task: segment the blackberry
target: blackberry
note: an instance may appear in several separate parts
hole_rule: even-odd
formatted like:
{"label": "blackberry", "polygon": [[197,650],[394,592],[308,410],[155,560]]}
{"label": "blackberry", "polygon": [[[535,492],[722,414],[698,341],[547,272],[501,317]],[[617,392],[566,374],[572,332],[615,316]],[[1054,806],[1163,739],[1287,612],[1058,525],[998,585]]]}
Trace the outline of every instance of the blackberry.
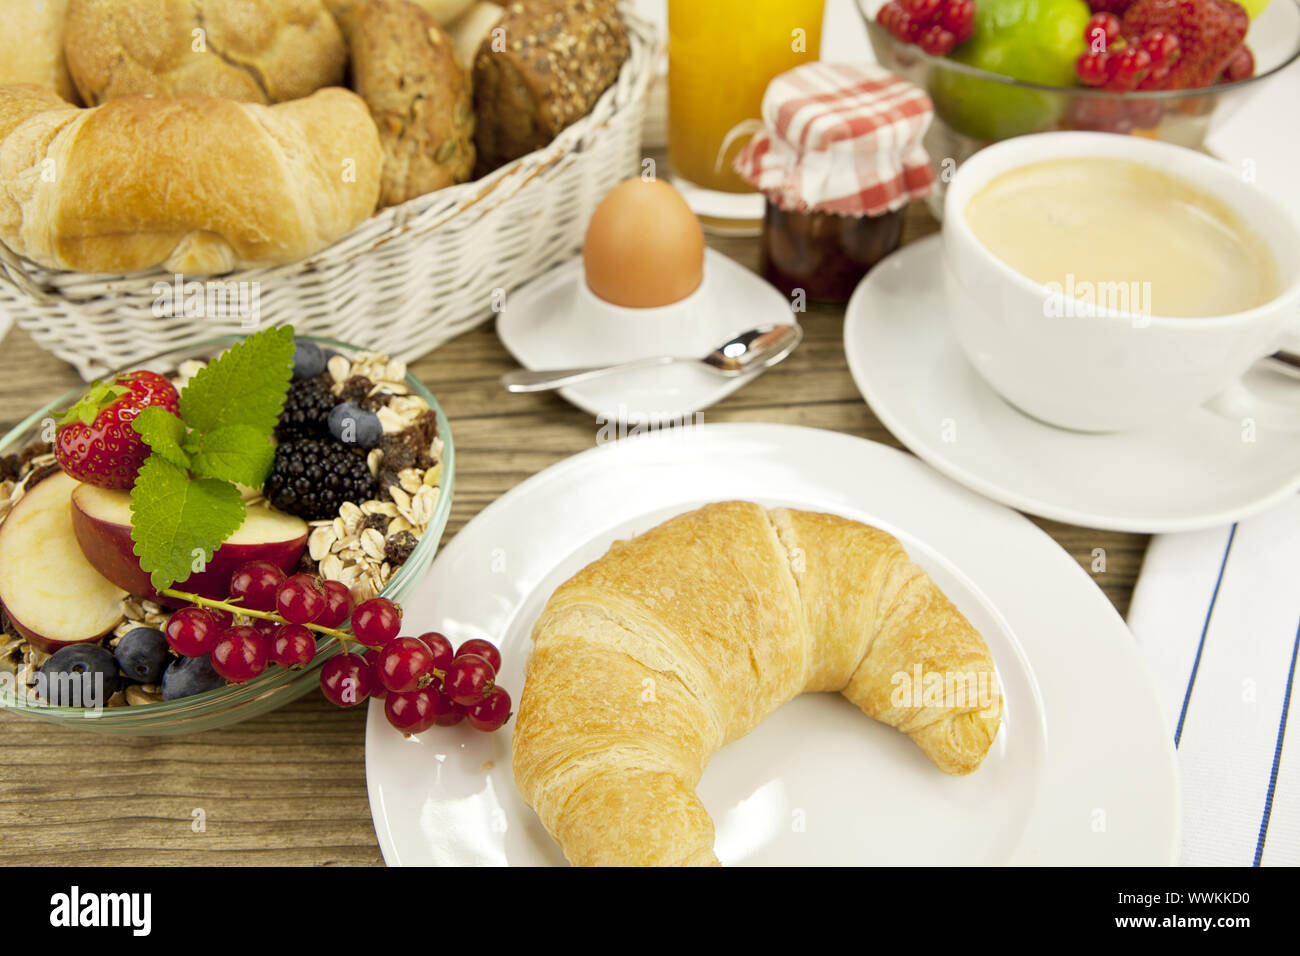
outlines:
{"label": "blackberry", "polygon": [[323,438],[328,436],[327,418],[339,399],[333,394],[328,376],[320,376],[315,378],[295,381],[290,386],[276,431],[277,438],[283,441],[298,438]]}
{"label": "blackberry", "polygon": [[373,497],[374,480],[369,471],[366,454],[331,441],[308,438],[299,438],[283,442],[277,446],[272,473],[265,486],[264,493],[273,506],[309,521],[334,518],[345,501],[361,502]]}

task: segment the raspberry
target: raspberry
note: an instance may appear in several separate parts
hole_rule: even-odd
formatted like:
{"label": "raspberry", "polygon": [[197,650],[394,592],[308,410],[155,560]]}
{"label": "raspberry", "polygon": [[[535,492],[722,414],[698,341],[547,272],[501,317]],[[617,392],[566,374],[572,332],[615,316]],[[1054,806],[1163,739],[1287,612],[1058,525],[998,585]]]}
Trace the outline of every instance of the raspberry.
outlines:
{"label": "raspberry", "polygon": [[1164,89],[1191,89],[1213,85],[1242,45],[1249,25],[1249,18],[1244,8],[1230,0],[1134,0],[1122,17],[1122,32],[1125,37],[1141,38],[1153,31],[1165,31],[1178,37],[1179,54],[1173,63]]}

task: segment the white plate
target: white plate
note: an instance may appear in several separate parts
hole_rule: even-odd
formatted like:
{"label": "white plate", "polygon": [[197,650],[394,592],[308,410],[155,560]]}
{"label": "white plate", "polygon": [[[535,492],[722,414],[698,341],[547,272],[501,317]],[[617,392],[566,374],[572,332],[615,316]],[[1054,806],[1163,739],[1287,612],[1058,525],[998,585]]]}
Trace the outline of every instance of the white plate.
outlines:
{"label": "white plate", "polygon": [[[946,299],[939,280],[943,257],[937,235],[905,247],[875,266],[854,293],[847,310],[844,335],[847,360],[855,382],[877,417],[901,442],[942,473],[995,500],[1030,513],[1083,526],[1140,533],[1163,533],[1224,525],[1264,509],[1300,489],[1300,431],[1270,428],[1262,418],[1250,433],[1241,419],[1199,408],[1159,426],[1121,433],[1091,434],[1058,429],[1028,417],[1002,400],[968,364],[949,328]],[[1300,395],[1300,385],[1260,364],[1250,374],[1251,389],[1281,404]]]}
{"label": "white plate", "polygon": [[[582,261],[580,257],[559,266],[511,294],[497,320],[497,335],[520,364],[530,370],[592,366],[610,362],[609,356],[602,354],[573,308],[575,284],[582,281]],[[604,422],[658,422],[682,419],[723,399],[762,373],[732,379],[720,376],[699,365],[681,364],[666,367],[632,370],[561,389],[558,394]],[[710,344],[700,354],[736,334],[761,326],[796,322],[788,300],[762,278],[721,253],[706,248],[705,268],[711,301],[700,313],[714,328],[702,339]]]}
{"label": "white plate", "polygon": [[[1006,720],[982,768],[966,778],[946,777],[902,735],[865,717],[839,695],[803,695],[771,716],[753,732],[715,755],[698,792],[717,825],[717,853],[726,864],[1006,863],[1025,864],[1170,864],[1178,842],[1179,801],[1171,734],[1162,717],[1148,671],[1123,621],[1081,568],[1046,535],[1021,516],[964,490],[899,451],[842,434],[788,426],[725,423],[627,439],[569,458],[520,485],[484,510],[443,550],[406,608],[406,619],[461,640],[479,636],[500,643],[504,659],[501,683],[518,699],[533,621],[555,586],[614,541],[706,501],[739,498],[832,511],[890,529],[982,631],[992,650],[1005,691]],[[373,820],[384,857],[390,865],[560,864],[564,858],[512,784],[509,762],[511,726],[487,735],[462,725],[406,739],[392,729],[375,701],[367,725],[367,774]]]}

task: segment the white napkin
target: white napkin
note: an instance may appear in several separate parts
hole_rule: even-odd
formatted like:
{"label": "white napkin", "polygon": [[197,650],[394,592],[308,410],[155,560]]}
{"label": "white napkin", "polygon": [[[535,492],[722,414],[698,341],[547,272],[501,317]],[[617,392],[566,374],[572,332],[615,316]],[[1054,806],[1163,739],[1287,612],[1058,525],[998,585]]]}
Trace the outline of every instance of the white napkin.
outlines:
{"label": "white napkin", "polygon": [[1291,713],[1300,640],[1300,496],[1294,496],[1266,512],[1227,528],[1153,537],[1130,606],[1129,624],[1155,673],[1164,710],[1175,736],[1183,790],[1181,865],[1300,865],[1300,713]]}

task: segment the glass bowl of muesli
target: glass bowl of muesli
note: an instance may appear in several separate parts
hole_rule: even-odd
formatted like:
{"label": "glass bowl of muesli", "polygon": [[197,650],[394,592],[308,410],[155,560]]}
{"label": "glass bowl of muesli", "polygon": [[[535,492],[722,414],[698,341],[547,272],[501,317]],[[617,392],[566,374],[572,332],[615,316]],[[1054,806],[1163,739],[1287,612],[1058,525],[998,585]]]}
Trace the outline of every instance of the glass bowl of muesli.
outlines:
{"label": "glass bowl of muesli", "polygon": [[[447,523],[453,491],[454,449],[450,428],[439,402],[403,363],[347,343],[310,336],[296,336],[304,360],[295,353],[295,374],[275,431],[276,461],[262,488],[241,488],[248,514],[273,515],[272,527],[296,526],[294,557],[276,551],[287,573],[305,572],[343,583],[355,604],[375,595],[400,603],[430,566]],[[59,645],[58,623],[77,602],[67,601],[44,630],[16,626],[0,602],[0,708],[96,733],[149,736],[196,732],[244,721],[319,689],[321,665],[341,650],[339,640],[321,633],[313,661],[298,670],[273,665],[244,684],[225,683],[208,667],[189,667],[202,659],[181,657],[157,639],[175,608],[120,586],[121,619],[100,638],[72,644],[98,660],[112,659],[117,667],[102,700],[81,706],[56,706],[43,675]],[[26,511],[35,511],[39,485],[50,482],[42,496],[62,502],[60,483],[74,483],[55,460],[51,446],[53,415],[73,405],[86,389],[78,389],[34,412],[0,440],[0,538],[23,498],[32,495]],[[178,388],[242,337],[230,335],[159,354],[122,373],[145,369],[168,377]],[[0,591],[29,574],[16,527],[8,548],[0,547]],[[347,425],[371,434],[349,435],[348,457],[335,448],[337,430],[329,415],[346,402],[354,415]],[[47,532],[27,549],[47,556],[30,558],[48,579],[58,575],[57,545],[35,546]],[[96,492],[106,502],[74,507],[108,514],[121,503]],[[162,661],[138,661],[154,647]],[[102,614],[107,594],[95,594]],[[132,633],[129,652],[120,645]]]}

